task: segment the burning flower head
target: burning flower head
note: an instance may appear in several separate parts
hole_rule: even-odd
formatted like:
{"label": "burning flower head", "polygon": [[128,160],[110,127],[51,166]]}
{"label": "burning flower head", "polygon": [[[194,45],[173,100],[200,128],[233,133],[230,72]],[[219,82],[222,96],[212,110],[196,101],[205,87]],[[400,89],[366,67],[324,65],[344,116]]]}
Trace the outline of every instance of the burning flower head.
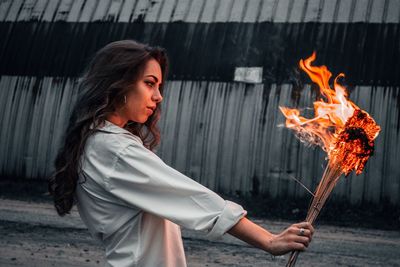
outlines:
{"label": "burning flower head", "polygon": [[338,83],[338,78],[345,76],[341,73],[334,79],[334,88],[332,89],[329,84],[329,80],[332,75],[326,66],[310,66],[316,57],[315,51],[311,57],[304,60],[300,60],[300,66],[319,87],[322,98],[314,103],[314,109],[315,117],[310,119],[300,116],[300,110],[280,107],[280,109],[286,118],[286,127],[295,131],[300,140],[307,143],[321,146],[327,153],[329,160],[339,161],[342,168],[342,172],[347,175],[354,169],[358,175],[361,173],[369,157],[373,154],[374,140],[378,135],[380,128],[368,113],[362,110],[356,105],[348,99],[348,95],[346,89]]}

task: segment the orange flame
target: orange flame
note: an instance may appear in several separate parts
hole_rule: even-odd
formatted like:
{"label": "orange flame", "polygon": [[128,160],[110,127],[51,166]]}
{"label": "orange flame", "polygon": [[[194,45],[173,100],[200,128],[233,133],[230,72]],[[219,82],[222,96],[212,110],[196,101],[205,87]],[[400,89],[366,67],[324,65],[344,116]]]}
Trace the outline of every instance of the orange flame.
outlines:
{"label": "orange flame", "polygon": [[337,83],[338,78],[345,76],[341,72],[334,80],[334,90],[329,85],[329,81],[332,75],[326,66],[310,66],[316,57],[315,51],[310,57],[304,60],[300,60],[299,65],[319,87],[321,95],[325,98],[314,102],[314,109],[315,117],[310,119],[300,116],[300,110],[280,107],[280,109],[286,118],[286,126],[294,130],[302,141],[312,144],[320,145],[327,153],[329,158],[340,159],[343,167],[343,171],[346,175],[354,168],[359,175],[369,157],[373,152],[373,141],[378,135],[380,128],[368,114],[348,99],[348,95],[346,89]]}

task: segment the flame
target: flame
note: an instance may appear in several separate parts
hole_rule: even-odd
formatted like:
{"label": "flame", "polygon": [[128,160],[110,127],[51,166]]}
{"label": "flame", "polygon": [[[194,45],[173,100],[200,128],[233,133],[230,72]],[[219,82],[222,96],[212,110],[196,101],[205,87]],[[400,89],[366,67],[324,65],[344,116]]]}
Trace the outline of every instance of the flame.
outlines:
{"label": "flame", "polygon": [[330,88],[329,81],[332,75],[326,66],[311,66],[316,57],[315,51],[310,57],[299,62],[300,68],[306,72],[314,83],[318,84],[322,98],[313,103],[315,117],[310,119],[300,116],[300,110],[283,107],[279,107],[286,118],[286,127],[293,129],[299,138],[304,142],[321,146],[327,153],[329,159],[340,160],[343,172],[347,175],[354,169],[358,175],[361,173],[367,160],[373,153],[374,140],[378,135],[380,128],[370,116],[367,112],[363,111],[356,105],[348,99],[348,95],[346,89],[337,82],[339,78],[344,77],[344,73],[340,73],[334,80],[334,88]]}

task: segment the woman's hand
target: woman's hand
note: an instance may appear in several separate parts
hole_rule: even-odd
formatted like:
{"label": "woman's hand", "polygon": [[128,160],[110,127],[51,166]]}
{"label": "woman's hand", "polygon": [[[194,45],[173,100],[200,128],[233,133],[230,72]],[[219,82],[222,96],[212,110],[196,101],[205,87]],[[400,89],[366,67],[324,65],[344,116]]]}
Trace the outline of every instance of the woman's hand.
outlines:
{"label": "woman's hand", "polygon": [[265,229],[245,218],[242,218],[239,222],[228,231],[228,233],[244,241],[253,246],[264,250],[274,255],[281,255],[294,250],[298,250],[303,251],[310,244],[314,230],[313,226],[307,222],[303,222],[292,225],[279,234],[276,235],[271,233]]}
{"label": "woman's hand", "polygon": [[281,255],[294,250],[304,251],[308,246],[311,241],[314,230],[313,226],[307,222],[303,222],[294,224],[289,227],[279,234],[277,235],[273,235],[270,239],[267,245],[267,251],[274,255]]}

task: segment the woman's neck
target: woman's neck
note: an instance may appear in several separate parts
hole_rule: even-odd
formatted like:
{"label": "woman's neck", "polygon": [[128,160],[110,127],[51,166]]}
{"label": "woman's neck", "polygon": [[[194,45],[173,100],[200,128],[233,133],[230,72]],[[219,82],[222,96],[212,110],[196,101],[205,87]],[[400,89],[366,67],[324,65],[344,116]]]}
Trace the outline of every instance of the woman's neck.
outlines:
{"label": "woman's neck", "polygon": [[115,114],[114,113],[109,115],[108,115],[106,119],[110,122],[122,128],[127,124],[128,120],[125,119],[120,116],[121,115]]}

